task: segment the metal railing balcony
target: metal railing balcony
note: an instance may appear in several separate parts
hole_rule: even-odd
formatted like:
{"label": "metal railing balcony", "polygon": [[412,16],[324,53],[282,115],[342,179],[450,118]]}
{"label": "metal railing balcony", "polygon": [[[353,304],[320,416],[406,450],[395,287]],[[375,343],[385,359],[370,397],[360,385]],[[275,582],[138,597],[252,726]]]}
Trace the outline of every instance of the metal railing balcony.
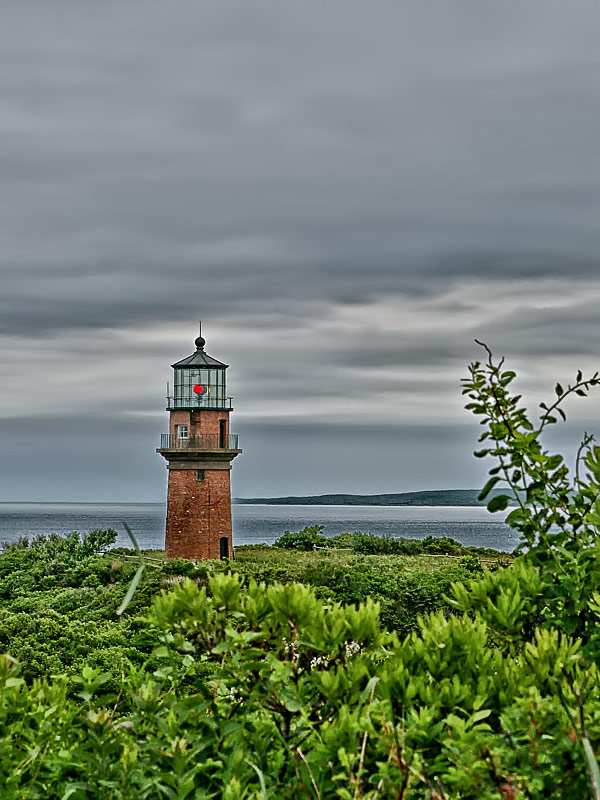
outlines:
{"label": "metal railing balcony", "polygon": [[225,450],[238,450],[238,434],[230,434],[224,437],[219,434],[209,434],[193,435],[185,437],[166,433],[161,435],[160,450],[204,450],[209,451],[222,449]]}
{"label": "metal railing balcony", "polygon": [[181,398],[167,397],[167,410],[187,409],[229,410],[233,410],[232,397],[223,398],[215,397],[208,395],[204,397],[187,397]]}

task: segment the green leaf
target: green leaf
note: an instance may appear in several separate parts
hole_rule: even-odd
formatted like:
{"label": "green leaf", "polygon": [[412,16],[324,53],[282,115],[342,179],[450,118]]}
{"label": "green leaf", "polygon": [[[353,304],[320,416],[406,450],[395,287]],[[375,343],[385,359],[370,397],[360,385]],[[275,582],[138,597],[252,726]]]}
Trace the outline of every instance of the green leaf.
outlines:
{"label": "green leaf", "polygon": [[360,703],[362,704],[366,702],[370,697],[373,692],[376,685],[380,677],[374,676],[368,681],[367,685],[363,691],[360,696]]}
{"label": "green leaf", "polygon": [[497,511],[505,510],[508,506],[512,498],[507,495],[497,495],[491,499],[487,505],[488,511],[493,513]]}
{"label": "green leaf", "polygon": [[490,709],[483,709],[477,711],[471,715],[470,720],[471,724],[475,724],[480,721],[489,717],[492,713]]}
{"label": "green leaf", "polygon": [[595,800],[600,799],[600,771],[597,760],[588,738],[587,736],[583,738],[583,746],[588,767]]}
{"label": "green leaf", "polygon": [[555,387],[555,392],[558,397],[560,397],[564,394],[564,390],[560,383],[557,383]]}
{"label": "green leaf", "polygon": [[303,707],[302,703],[295,693],[290,688],[283,687],[279,693],[279,698],[287,710],[293,713],[299,712]]}
{"label": "green leaf", "polygon": [[477,458],[482,458],[489,454],[491,450],[487,449],[483,449],[478,451],[474,451],[473,455]]}
{"label": "green leaf", "polygon": [[131,601],[145,569],[145,564],[142,564],[138,569],[132,580],[124,599],[116,612],[119,617],[127,608]]}
{"label": "green leaf", "polygon": [[88,784],[82,783],[77,783],[75,784],[68,784],[67,789],[63,795],[62,794],[61,800],[68,800],[74,794],[82,790],[84,791],[89,788]]}
{"label": "green leaf", "polygon": [[25,680],[21,678],[14,677],[10,677],[5,680],[4,684],[6,688],[21,686],[25,684]]}
{"label": "green leaf", "polygon": [[264,775],[260,768],[248,759],[245,759],[245,761],[248,765],[254,769],[258,776],[261,788],[261,792],[263,800],[268,800],[265,780]]}
{"label": "green leaf", "polygon": [[478,496],[477,499],[481,501],[485,499],[489,494],[496,484],[500,481],[500,477],[495,476],[489,479],[484,486]]}
{"label": "green leaf", "polygon": [[506,524],[512,527],[515,527],[524,522],[527,518],[525,512],[519,506],[513,510],[508,515],[505,520]]}

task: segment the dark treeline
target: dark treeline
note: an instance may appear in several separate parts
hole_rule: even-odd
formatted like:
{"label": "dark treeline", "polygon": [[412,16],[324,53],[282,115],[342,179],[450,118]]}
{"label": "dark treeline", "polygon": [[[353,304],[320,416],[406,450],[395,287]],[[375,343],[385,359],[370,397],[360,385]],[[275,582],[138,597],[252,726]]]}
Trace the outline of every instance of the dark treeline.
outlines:
{"label": "dark treeline", "polygon": [[479,490],[475,489],[447,489],[410,492],[376,494],[372,495],[334,494],[261,498],[235,498],[234,502],[238,504],[298,505],[403,506],[478,506],[485,505],[487,501],[478,500]]}

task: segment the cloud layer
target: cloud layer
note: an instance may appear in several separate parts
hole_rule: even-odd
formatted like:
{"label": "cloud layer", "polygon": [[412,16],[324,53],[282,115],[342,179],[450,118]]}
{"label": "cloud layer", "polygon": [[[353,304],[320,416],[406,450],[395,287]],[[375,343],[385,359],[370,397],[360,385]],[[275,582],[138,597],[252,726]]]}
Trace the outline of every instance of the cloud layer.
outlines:
{"label": "cloud layer", "polygon": [[[229,363],[238,424],[251,438],[238,467],[239,494],[343,490],[334,474],[346,480],[348,427],[373,446],[369,471],[384,490],[470,484],[477,476],[461,457],[463,478],[456,479],[456,451],[471,449],[470,430],[457,387],[478,336],[515,361],[535,402],[557,374],[597,366],[600,233],[596,93],[600,71],[596,39],[600,9],[586,2],[505,8],[461,2],[435,8],[405,3],[243,3],[173,6],[151,2],[85,7],[65,1],[47,5],[7,2],[0,37],[0,166],[2,170],[0,292],[0,418],[5,435],[36,425],[37,456],[66,476],[72,463],[91,469],[88,489],[77,488],[77,499],[114,499],[117,485],[134,498],[161,495],[162,473],[149,448],[134,470],[117,465],[165,424],[162,400],[170,363],[192,351],[197,319],[203,318],[209,352]],[[95,421],[85,434],[88,450],[118,428],[112,444],[116,481],[78,450],[63,459],[53,444],[87,419]],[[412,471],[378,458],[381,429],[391,430],[396,452],[410,452]],[[27,468],[11,477],[10,497],[28,498]],[[295,446],[287,451],[283,481],[280,442],[288,433]],[[592,404],[578,416],[596,416]],[[451,440],[442,458],[436,448]]]}

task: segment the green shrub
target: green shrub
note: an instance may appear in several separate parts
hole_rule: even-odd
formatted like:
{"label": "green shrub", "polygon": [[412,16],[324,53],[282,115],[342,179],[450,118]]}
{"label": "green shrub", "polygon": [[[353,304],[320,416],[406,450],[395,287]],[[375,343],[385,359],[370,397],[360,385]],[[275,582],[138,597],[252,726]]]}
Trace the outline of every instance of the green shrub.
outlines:
{"label": "green shrub", "polygon": [[355,537],[361,534],[345,532],[325,539],[326,545],[327,546],[333,549],[354,549]]}
{"label": "green shrub", "polygon": [[[304,798],[401,797],[411,800],[519,798],[585,798],[589,785],[585,754],[573,730],[578,688],[589,674],[586,702],[588,719],[600,718],[595,668],[583,662],[580,645],[555,631],[539,629],[519,654],[488,646],[488,621],[497,626],[496,614],[488,608],[474,617],[448,617],[440,612],[422,620],[419,629],[402,642],[381,628],[376,604],[369,600],[359,607],[322,603],[309,588],[298,584],[243,587],[239,575],[218,574],[210,578],[210,593],[189,580],[156,597],[148,620],[164,637],[153,671],[128,668],[116,693],[110,675],[100,667],[83,669],[73,685],[77,698],[70,698],[63,680],[24,685],[10,660],[0,666],[0,745],[3,755],[0,771],[3,798],[100,798],[126,800],[142,797]],[[600,744],[600,728],[592,722],[586,735],[592,749]]]}
{"label": "green shrub", "polygon": [[422,552],[422,545],[420,540],[415,540],[403,538],[395,538],[388,535],[384,536],[379,536],[372,534],[365,534],[358,532],[353,535],[353,548],[357,553],[370,554],[393,554],[416,555]]}
{"label": "green shrub", "polygon": [[322,536],[320,532],[325,528],[321,525],[317,525],[306,527],[300,531],[294,533],[287,531],[275,541],[274,546],[287,549],[309,551],[315,549],[315,546],[326,547],[326,537]]}
{"label": "green shrub", "polygon": [[464,548],[459,542],[452,538],[448,537],[441,537],[437,538],[432,536],[427,536],[421,543],[421,552],[437,554],[462,555]]}

